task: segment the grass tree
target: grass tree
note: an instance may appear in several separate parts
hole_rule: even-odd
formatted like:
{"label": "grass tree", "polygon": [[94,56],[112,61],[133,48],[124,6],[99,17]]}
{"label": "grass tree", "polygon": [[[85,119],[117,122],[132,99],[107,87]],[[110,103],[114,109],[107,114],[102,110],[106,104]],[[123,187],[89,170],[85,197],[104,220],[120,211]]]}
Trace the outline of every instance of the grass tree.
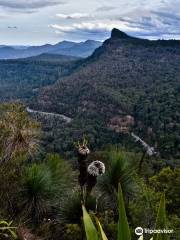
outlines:
{"label": "grass tree", "polygon": [[20,179],[23,173],[22,162],[30,156],[32,156],[37,152],[38,148],[40,132],[39,124],[35,121],[30,118],[26,112],[24,106],[16,103],[17,104],[1,104],[0,107],[0,176],[1,174],[0,183],[0,204],[2,207],[4,216],[10,215],[12,218],[16,213],[16,208],[15,206],[17,202],[17,193],[19,190],[19,185]]}
{"label": "grass tree", "polygon": [[53,188],[51,174],[50,172],[45,166],[41,165],[33,164],[33,165],[27,168],[24,174],[23,181],[22,179],[21,201],[20,207],[22,211],[23,216],[27,219],[31,219],[32,223],[37,224],[47,212],[49,207],[50,207],[49,202],[53,197],[53,191],[52,193]]}
{"label": "grass tree", "polygon": [[135,180],[136,166],[125,153],[116,149],[112,149],[107,155],[106,166],[106,172],[100,179],[99,177],[98,185],[99,189],[102,194],[103,199],[105,199],[107,203],[108,207],[113,208],[113,209],[117,215],[117,211],[118,207],[117,201],[118,197],[117,198],[118,189],[118,185],[120,181],[122,191],[125,197],[125,202],[127,206],[129,199],[132,195],[136,194],[139,188],[138,187]]}
{"label": "grass tree", "polygon": [[48,154],[44,162],[40,164],[34,164],[27,168],[25,172],[22,180],[21,191],[21,208],[26,219],[30,218],[35,224],[42,220],[43,217],[51,216],[56,217],[57,214],[54,214],[54,212],[58,212],[56,208],[59,208],[59,203],[65,194],[65,192],[74,186],[74,177],[75,173],[72,170],[69,164],[56,154]]}
{"label": "grass tree", "polygon": [[0,140],[0,164],[5,163],[18,156],[18,159],[22,159],[22,155],[25,156],[34,154],[38,148],[38,141],[40,132],[39,131],[39,124],[35,121],[30,118],[25,110],[24,106],[20,104],[5,104],[0,106],[0,133],[1,131]]}

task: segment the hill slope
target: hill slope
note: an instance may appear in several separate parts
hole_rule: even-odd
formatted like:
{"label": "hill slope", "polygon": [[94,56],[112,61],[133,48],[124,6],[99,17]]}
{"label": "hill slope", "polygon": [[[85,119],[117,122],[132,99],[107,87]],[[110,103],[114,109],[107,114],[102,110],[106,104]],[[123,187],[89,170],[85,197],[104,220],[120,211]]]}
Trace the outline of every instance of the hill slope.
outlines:
{"label": "hill slope", "polygon": [[158,149],[163,152],[164,156],[169,153],[175,155],[179,153],[178,146],[179,138],[178,134],[180,113],[179,98],[180,86],[179,88],[180,72],[180,41],[169,40],[150,41],[131,37],[116,29],[113,29],[111,38],[105,41],[102,47],[98,48],[91,57],[87,58],[80,67],[69,76],[51,86],[44,89],[39,96],[34,107],[36,107],[42,110],[64,114],[76,120],[80,124],[83,120],[83,125],[86,130],[86,125],[90,126],[91,132],[95,132],[98,136],[108,129],[108,126],[112,124],[114,118],[123,118],[124,116],[131,115],[135,121],[133,129],[154,145],[157,145]]}
{"label": "hill slope", "polygon": [[7,101],[22,100],[28,103],[32,97],[38,93],[39,89],[45,86],[52,84],[61,77],[66,75],[73,70],[76,66],[78,62],[79,58],[67,56],[51,54],[44,54],[37,56],[23,59],[9,60],[0,60],[0,101]]}

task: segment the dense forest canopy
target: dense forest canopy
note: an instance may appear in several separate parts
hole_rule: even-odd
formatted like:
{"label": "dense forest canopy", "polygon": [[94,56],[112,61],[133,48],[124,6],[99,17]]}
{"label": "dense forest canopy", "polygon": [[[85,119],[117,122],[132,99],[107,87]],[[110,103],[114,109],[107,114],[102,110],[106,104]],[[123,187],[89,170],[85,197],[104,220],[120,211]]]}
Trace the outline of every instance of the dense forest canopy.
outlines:
{"label": "dense forest canopy", "polygon": [[[179,156],[179,134],[180,130],[179,121],[180,115],[179,111],[180,107],[179,95],[180,57],[180,41],[170,40],[152,41],[133,38],[115,29],[113,29],[111,38],[105,41],[103,45],[94,52],[92,56],[81,62],[80,66],[66,77],[62,78],[53,85],[46,87],[40,91],[38,97],[32,103],[33,108],[64,114],[74,119],[74,124],[77,123],[76,129],[81,129],[91,134],[93,132],[97,135],[104,135],[107,130],[111,140],[114,133],[107,128],[115,117],[120,118],[131,115],[134,119],[134,124],[130,130],[135,131],[152,144],[157,147],[164,157]],[[74,127],[72,122],[72,126],[68,126],[67,132],[72,128],[71,134],[74,134]],[[100,136],[101,145],[104,143]],[[84,127],[82,122],[86,122],[86,126]],[[87,124],[91,130],[88,131]],[[124,132],[119,131],[118,135]]]}
{"label": "dense forest canopy", "polygon": [[43,54],[36,57],[32,57],[23,59],[13,60],[0,60],[0,101],[7,101],[20,100],[24,102],[28,102],[34,95],[36,95],[40,88],[55,83],[60,77],[65,75],[69,73],[72,69],[76,67],[76,61],[80,58],[60,55],[48,54]]}

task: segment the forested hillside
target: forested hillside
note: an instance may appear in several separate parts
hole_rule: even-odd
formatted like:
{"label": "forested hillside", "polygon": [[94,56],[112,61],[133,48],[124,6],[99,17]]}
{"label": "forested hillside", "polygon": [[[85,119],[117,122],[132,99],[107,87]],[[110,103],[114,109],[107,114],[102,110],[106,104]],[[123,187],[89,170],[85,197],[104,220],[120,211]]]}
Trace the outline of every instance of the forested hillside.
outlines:
{"label": "forested hillside", "polygon": [[[170,40],[166,41],[164,40],[152,41],[134,38],[114,28],[110,39],[106,40],[102,46],[95,51],[93,55],[85,60],[73,73],[57,82],[53,85],[47,87],[42,90],[32,107],[37,109],[64,114],[74,119],[73,123],[57,136],[60,145],[68,145],[67,136],[77,135],[84,131],[90,134],[92,141],[97,141],[100,145],[110,141],[116,141],[114,136],[113,130],[118,138],[127,138],[128,134],[123,134],[133,130],[157,148],[166,159],[172,156],[178,156],[179,152],[179,119],[180,115],[179,111],[180,107],[179,94],[180,88],[179,84],[180,68],[180,41]],[[132,118],[132,124],[127,123],[122,123],[124,118],[128,117]]]}
{"label": "forested hillside", "polygon": [[58,79],[62,76],[64,76],[74,69],[77,64],[76,62],[79,58],[67,56],[51,54],[44,54],[37,56],[23,59],[13,60],[0,60],[0,101],[4,101],[21,100],[27,102],[35,95],[36,95],[40,88],[54,83]]}

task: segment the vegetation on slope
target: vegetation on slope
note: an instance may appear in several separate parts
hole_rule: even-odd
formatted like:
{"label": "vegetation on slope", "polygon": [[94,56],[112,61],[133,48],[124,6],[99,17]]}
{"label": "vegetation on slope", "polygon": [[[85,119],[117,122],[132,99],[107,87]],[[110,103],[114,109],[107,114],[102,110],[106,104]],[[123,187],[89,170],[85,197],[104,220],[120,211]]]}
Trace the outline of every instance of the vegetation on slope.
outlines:
{"label": "vegetation on slope", "polygon": [[[134,126],[130,129],[134,131],[148,142],[155,146],[164,158],[170,158],[170,156],[178,157],[179,153],[179,127],[180,108],[179,104],[180,48],[180,41],[152,41],[133,38],[117,30],[113,30],[111,38],[105,41],[103,45],[95,51],[92,56],[81,62],[81,65],[72,73],[54,84],[43,89],[31,107],[52,112],[62,113],[74,119],[74,123],[65,128],[66,135],[70,134],[74,134],[74,130],[80,134],[80,129],[90,135],[93,133],[93,137],[100,142],[101,146],[106,142],[113,139],[113,134],[108,127],[114,117],[120,118],[131,115],[134,119]],[[61,143],[67,140],[61,138],[60,134],[57,134],[56,139]],[[101,135],[109,136],[109,138],[101,137]],[[118,134],[124,132],[118,130]]]}
{"label": "vegetation on slope", "polygon": [[76,67],[76,62],[79,58],[59,55],[42,54],[40,56],[23,59],[15,60],[0,60],[0,102],[5,101],[20,100],[25,102],[29,102],[32,97],[38,93],[39,89],[45,86],[55,83],[57,79],[61,77],[66,75]]}
{"label": "vegetation on slope", "polygon": [[[60,238],[63,240],[79,240],[84,239],[85,235],[83,224],[83,220],[82,201],[91,216],[96,214],[109,240],[117,239],[123,233],[117,231],[118,227],[122,229],[128,222],[130,230],[123,232],[124,236],[132,236],[132,239],[138,239],[133,230],[138,226],[151,229],[164,226],[162,221],[164,214],[164,196],[159,209],[159,213],[156,219],[160,198],[165,191],[167,206],[167,212],[166,225],[167,229],[174,229],[174,233],[167,236],[174,240],[178,235],[177,231],[179,223],[178,189],[180,176],[179,168],[163,168],[157,174],[150,165],[146,166],[146,172],[140,176],[137,167],[141,155],[134,152],[127,152],[127,150],[113,147],[102,151],[92,153],[87,140],[75,144],[75,156],[76,161],[72,165],[54,153],[50,154],[44,153],[40,140],[40,134],[34,135],[35,132],[39,132],[39,126],[27,114],[24,106],[17,104],[2,104],[1,109],[0,121],[1,133],[0,150],[1,154],[0,169],[1,178],[0,185],[0,218],[6,220],[8,224],[13,221],[13,230],[16,230],[15,226],[17,226],[17,233],[19,239],[39,239],[54,240]],[[13,139],[13,149],[16,149],[16,154],[11,154],[7,161],[2,161],[7,154],[9,144]],[[119,200],[121,203],[121,210],[118,214],[118,182],[122,187],[122,193],[120,192]],[[35,141],[40,144],[36,147],[40,151],[35,151],[31,154],[31,143]],[[124,217],[122,207],[123,197],[127,216],[127,221],[122,222]],[[25,132],[29,133],[20,138],[15,138],[9,139],[8,134],[19,136]],[[7,234],[5,237],[11,239],[11,234],[7,231],[2,232],[0,227],[0,233]],[[15,116],[14,121],[10,118],[6,117],[10,115]],[[151,235],[146,235],[147,239],[150,239]],[[158,239],[163,239],[160,233]],[[120,218],[121,221],[118,225],[118,218]],[[22,142],[28,143],[23,146]]]}

